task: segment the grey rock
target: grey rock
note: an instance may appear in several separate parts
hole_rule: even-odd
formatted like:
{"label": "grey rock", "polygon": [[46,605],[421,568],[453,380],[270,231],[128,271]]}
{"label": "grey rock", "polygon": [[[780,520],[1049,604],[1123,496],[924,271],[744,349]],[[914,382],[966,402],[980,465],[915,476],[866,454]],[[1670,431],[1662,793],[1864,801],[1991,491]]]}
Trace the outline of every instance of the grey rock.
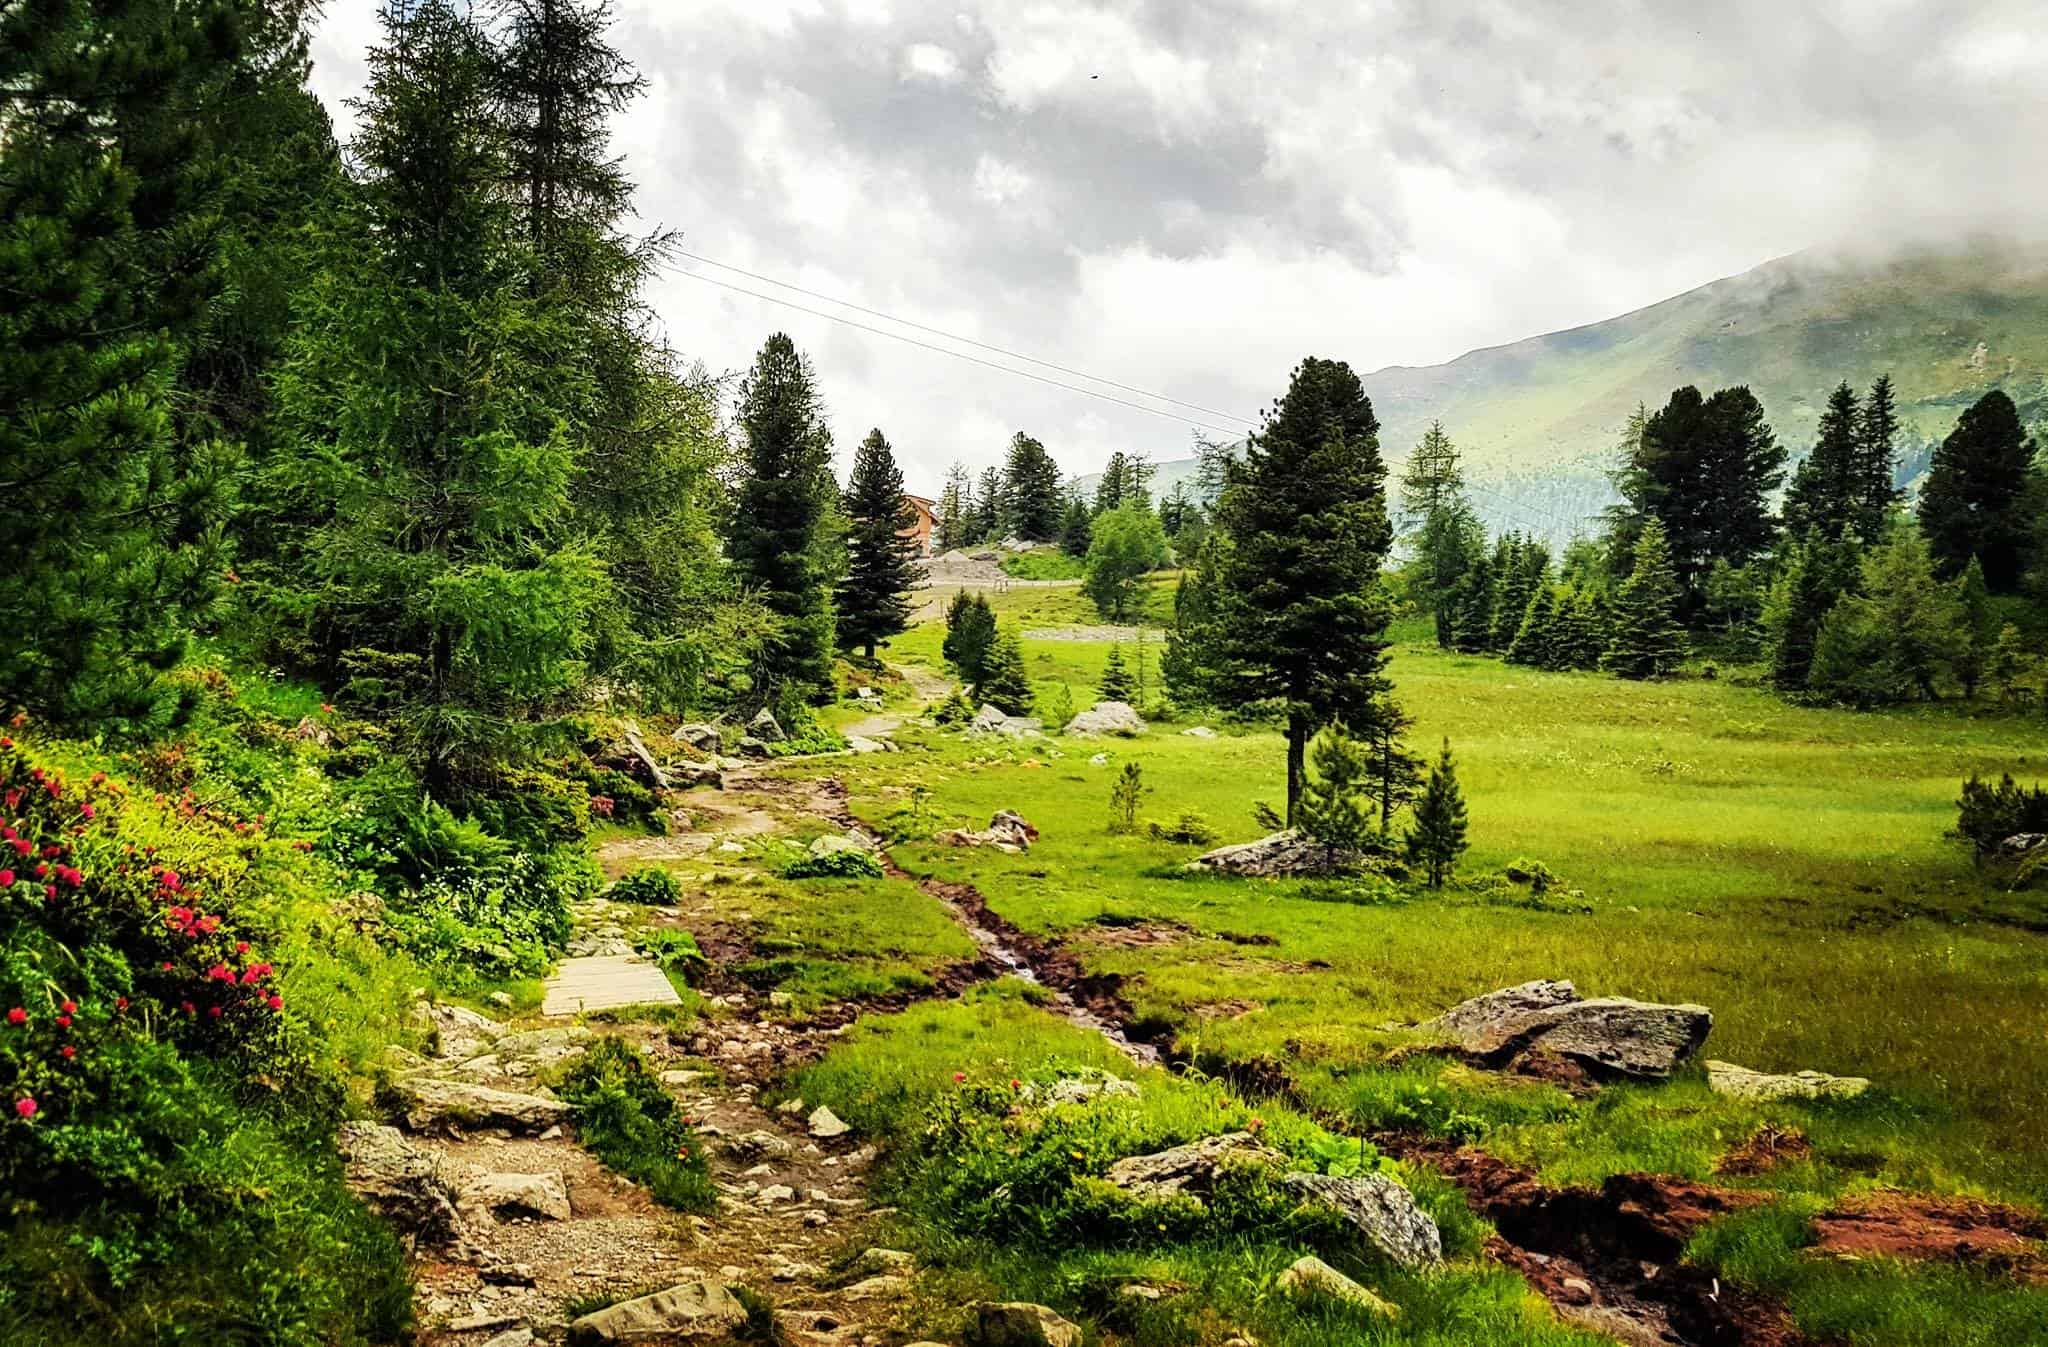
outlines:
{"label": "grey rock", "polygon": [[856,754],[862,755],[888,752],[892,748],[885,740],[863,736],[852,735],[847,737],[847,743],[850,750]]}
{"label": "grey rock", "polygon": [[1214,730],[1206,726],[1194,726],[1182,731],[1183,736],[1204,739],[1213,739],[1218,736]]}
{"label": "grey rock", "polygon": [[1321,1296],[1364,1308],[1389,1321],[1399,1316],[1399,1309],[1356,1281],[1314,1256],[1305,1256],[1283,1271],[1276,1282],[1280,1288],[1296,1296]]}
{"label": "grey rock", "polygon": [[724,1287],[702,1280],[683,1283],[654,1294],[616,1304],[580,1317],[570,1325],[570,1341],[585,1344],[624,1344],[662,1341],[676,1338],[723,1339],[748,1320],[744,1306]]}
{"label": "grey rock", "polygon": [[883,1274],[865,1278],[844,1288],[841,1294],[848,1300],[900,1299],[907,1297],[911,1289],[910,1279],[901,1275]]}
{"label": "grey rock", "polygon": [[872,850],[871,844],[864,838],[842,833],[826,833],[813,840],[808,849],[808,855],[819,857],[848,852],[866,852]]}
{"label": "grey rock", "polygon": [[1663,1079],[1697,1052],[1712,1028],[1712,1014],[1706,1007],[1692,1004],[1666,1005],[1616,997],[1579,1000],[1569,983],[1534,982],[1462,1003],[1428,1026],[1449,1032],[1466,1052],[1487,1066],[1506,1067],[1533,1053],[1547,1053],[1567,1059],[1598,1075],[1650,1080]]}
{"label": "grey rock", "polygon": [[463,1060],[476,1055],[505,1033],[503,1026],[479,1013],[462,1006],[421,1001],[415,1005],[413,1015],[436,1036],[437,1055],[445,1059]]}
{"label": "grey rock", "polygon": [[1148,726],[1136,710],[1127,703],[1116,701],[1099,701],[1090,708],[1074,716],[1064,728],[1068,735],[1113,735],[1132,737],[1145,733]]}
{"label": "grey rock", "polygon": [[1080,1347],[1084,1336],[1080,1327],[1043,1305],[1025,1302],[975,1302],[967,1307],[971,1316],[964,1335],[965,1347]]}
{"label": "grey rock", "polygon": [[752,1162],[768,1159],[783,1159],[795,1154],[795,1145],[787,1139],[773,1132],[757,1129],[726,1139],[721,1148],[726,1154],[741,1162]]}
{"label": "grey rock", "polygon": [[467,1082],[428,1077],[410,1077],[397,1082],[393,1088],[400,1102],[404,1124],[415,1133],[436,1128],[470,1128],[501,1127],[517,1135],[532,1135],[570,1120],[573,1110],[564,1102],[541,1096],[510,1092]]}
{"label": "grey rock", "polygon": [[1014,810],[998,810],[991,818],[988,829],[978,831],[954,830],[941,835],[939,841],[958,846],[988,846],[1015,854],[1026,853],[1039,838],[1038,830]]}
{"label": "grey rock", "polygon": [[870,1247],[857,1256],[846,1268],[847,1275],[863,1278],[885,1275],[908,1276],[915,1270],[916,1262],[914,1256],[904,1251],[874,1247]]}
{"label": "grey rock", "polygon": [[782,1183],[764,1186],[757,1195],[759,1205],[768,1206],[795,1201],[796,1197],[795,1189]]}
{"label": "grey rock", "polygon": [[463,1187],[460,1205],[465,1210],[483,1210],[494,1216],[528,1216],[541,1219],[563,1221],[571,1219],[572,1213],[562,1174],[495,1173],[482,1176]]}
{"label": "grey rock", "polygon": [[713,753],[720,747],[722,738],[720,730],[715,726],[701,721],[679,725],[674,734],[675,738],[702,752]]}
{"label": "grey rock", "polygon": [[1199,1199],[1211,1193],[1218,1175],[1229,1165],[1280,1165],[1285,1157],[1259,1142],[1250,1132],[1240,1131],[1212,1136],[1158,1153],[1124,1158],[1111,1166],[1104,1176],[1106,1181],[1138,1198],[1149,1200],[1183,1196]]}
{"label": "grey rock", "polygon": [[2048,834],[2034,833],[2023,833],[2009,836],[2001,840],[1995,848],[1995,854],[2004,859],[2018,859],[2023,858],[2048,845]]}
{"label": "grey rock", "polygon": [[1296,1172],[1283,1175],[1281,1185],[1308,1204],[1321,1206],[1338,1214],[1392,1261],[1406,1268],[1433,1267],[1443,1262],[1441,1236],[1435,1221],[1418,1207],[1408,1190],[1388,1175],[1377,1173],[1349,1176]]}
{"label": "grey rock", "polygon": [[438,1153],[412,1141],[396,1129],[372,1122],[346,1122],[337,1130],[337,1144],[343,1159],[346,1186],[398,1232],[431,1246],[457,1243],[464,1238],[464,1225],[457,1211],[458,1193]]}
{"label": "grey rock", "polygon": [[1112,1075],[1101,1078],[1065,1078],[1055,1082],[1045,1093],[1048,1104],[1081,1104],[1090,1103],[1102,1098],[1140,1098],[1140,1088],[1133,1082]]}
{"label": "grey rock", "polygon": [[670,783],[667,773],[649,750],[642,739],[637,726],[629,721],[622,727],[626,749],[645,771],[652,785],[658,790],[667,789]]}
{"label": "grey rock", "polygon": [[747,729],[749,735],[765,743],[777,743],[786,740],[786,733],[770,710],[764,707],[748,722]]}
{"label": "grey rock", "polygon": [[1868,1078],[1836,1076],[1812,1070],[1783,1074],[1764,1073],[1724,1061],[1708,1060],[1705,1064],[1709,1086],[1714,1093],[1734,1098],[1758,1101],[1794,1099],[1853,1098],[1866,1092],[1872,1083]]}
{"label": "grey rock", "polygon": [[1222,847],[1205,854],[1188,863],[1186,869],[1240,877],[1267,878],[1334,875],[1355,870],[1364,859],[1360,853],[1319,843],[1294,830],[1285,830],[1255,841]]}
{"label": "grey rock", "polygon": [[847,1135],[854,1129],[839,1118],[827,1106],[821,1105],[807,1118],[807,1130],[812,1137],[822,1140],[836,1139]]}
{"label": "grey rock", "polygon": [[534,1333],[530,1327],[522,1326],[505,1330],[484,1342],[483,1347],[530,1347],[534,1340]]}
{"label": "grey rock", "polygon": [[479,1269],[479,1278],[486,1284],[503,1286],[532,1287],[537,1279],[530,1265],[523,1263],[494,1263]]}

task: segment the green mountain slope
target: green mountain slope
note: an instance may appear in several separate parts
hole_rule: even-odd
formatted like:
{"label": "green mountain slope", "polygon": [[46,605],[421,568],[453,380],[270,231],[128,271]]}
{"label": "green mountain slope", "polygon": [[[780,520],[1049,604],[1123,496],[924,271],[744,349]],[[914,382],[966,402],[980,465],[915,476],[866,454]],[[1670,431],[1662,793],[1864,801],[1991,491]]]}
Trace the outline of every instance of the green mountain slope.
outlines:
{"label": "green mountain slope", "polygon": [[[1909,469],[1951,428],[1959,411],[1991,388],[2003,387],[2037,426],[2048,414],[2048,247],[1981,241],[1949,249],[1861,259],[1810,252],[1786,257],[1613,319],[1468,353],[1440,366],[1383,368],[1362,378],[1383,424],[1382,441],[1390,461],[1399,462],[1433,419],[1441,419],[1466,456],[1477,504],[1493,523],[1566,536],[1609,499],[1603,475],[1619,430],[1638,401],[1657,406],[1676,386],[1750,384],[1794,460],[1805,453],[1830,388],[1845,378],[1860,389],[1887,372],[1897,387]],[[1161,462],[1158,483],[1168,487],[1192,465]]]}

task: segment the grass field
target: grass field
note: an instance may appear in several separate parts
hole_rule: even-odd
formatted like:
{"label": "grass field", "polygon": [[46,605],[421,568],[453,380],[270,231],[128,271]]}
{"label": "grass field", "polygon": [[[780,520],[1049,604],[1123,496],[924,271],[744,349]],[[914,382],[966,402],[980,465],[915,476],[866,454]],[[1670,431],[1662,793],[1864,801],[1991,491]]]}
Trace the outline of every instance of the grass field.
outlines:
{"label": "grass field", "polygon": [[[1473,818],[1467,874],[1539,859],[1582,895],[1535,904],[1476,894],[1405,894],[1357,905],[1297,883],[1190,879],[1178,867],[1200,849],[1108,833],[1109,780],[1125,760],[1140,762],[1149,792],[1141,819],[1201,811],[1227,842],[1257,836],[1251,806],[1284,794],[1279,736],[1218,722],[1219,738],[1199,740],[1163,723],[1139,740],[989,742],[906,729],[913,752],[847,763],[856,812],[880,823],[922,785],[936,825],[983,822],[997,808],[1017,808],[1044,833],[1026,857],[908,842],[894,852],[911,871],[976,883],[1002,916],[1078,948],[1090,970],[1119,973],[1141,1019],[1168,1028],[1201,1064],[1262,1057],[1282,1065],[1304,1100],[1362,1130],[1389,1125],[1483,1135],[1486,1148],[1572,1183],[1639,1168],[1709,1178],[1719,1157],[1765,1122],[1806,1132],[1817,1155],[1754,1180],[1796,1206],[1875,1184],[2048,1204],[2048,913],[2038,895],[2000,893],[1947,837],[1958,782],[1970,772],[2030,774],[2048,754],[2041,720],[1951,705],[1874,715],[1799,708],[1725,678],[1636,685],[1593,675],[1535,673],[1436,651],[1416,624],[1403,627],[1392,671],[1419,749],[1451,739]],[[1548,1087],[1510,1084],[1427,1056],[1390,1069],[1378,1060],[1404,1036],[1387,1025],[1426,1017],[1464,996],[1535,977],[1570,977],[1586,993],[1705,1003],[1716,1015],[1706,1054],[1766,1070],[1814,1069],[1873,1077],[1879,1088],[1855,1104],[1740,1104],[1709,1093],[1697,1069],[1661,1086],[1612,1086],[1590,1104]],[[1700,1252],[1786,1294],[1806,1321],[1852,1342],[2007,1342],[2014,1322],[2048,1322],[2048,1294],[1965,1279],[1816,1268],[1764,1221],[1742,1239],[1726,1234]],[[1022,629],[1034,678],[1068,683],[1083,706],[1109,647],[1102,642],[1033,639],[1032,629],[1085,624],[1069,592],[1038,590],[991,597]],[[900,637],[890,657],[938,665],[935,626]]]}

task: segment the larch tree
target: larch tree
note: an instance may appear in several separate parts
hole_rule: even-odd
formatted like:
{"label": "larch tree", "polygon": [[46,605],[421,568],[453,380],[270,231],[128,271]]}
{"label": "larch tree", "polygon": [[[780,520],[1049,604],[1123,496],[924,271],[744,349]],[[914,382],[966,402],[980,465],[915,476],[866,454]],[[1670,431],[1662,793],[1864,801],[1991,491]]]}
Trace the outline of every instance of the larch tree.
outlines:
{"label": "larch tree", "polygon": [[785,334],[769,337],[741,388],[738,421],[745,474],[738,487],[730,531],[730,558],[742,578],[778,620],[778,630],[762,646],[755,665],[756,693],[771,698],[789,687],[802,695],[818,695],[830,686],[835,624],[829,568],[819,554],[819,538],[834,511],[828,496],[837,494],[830,472],[830,438],[810,365]]}
{"label": "larch tree", "polygon": [[1062,513],[1059,538],[1059,549],[1069,557],[1081,558],[1086,556],[1092,540],[1092,519],[1090,510],[1078,491],[1074,491],[1069,494]]}
{"label": "larch tree", "polygon": [[916,516],[904,493],[904,478],[888,442],[879,428],[873,429],[858,448],[845,497],[845,512],[849,521],[847,568],[837,591],[837,639],[847,648],[858,647],[872,660],[877,644],[908,629],[911,610],[910,593],[923,576],[914,540],[903,533],[914,527]]}
{"label": "larch tree", "polygon": [[1203,597],[1200,627],[1176,634],[1201,648],[1195,659],[1181,662],[1197,674],[1209,701],[1224,708],[1278,715],[1286,725],[1289,821],[1300,807],[1307,739],[1316,727],[1341,719],[1362,735],[1391,714],[1386,664],[1391,609],[1379,576],[1392,542],[1376,417],[1355,373],[1343,362],[1310,357],[1295,368],[1287,393],[1270,409],[1218,503],[1211,537],[1224,536],[1205,550],[1197,578]]}
{"label": "larch tree", "polygon": [[208,107],[226,93],[241,53],[231,4],[120,4],[89,0],[51,0],[0,12],[0,269],[6,298],[0,305],[0,602],[13,636],[0,651],[0,702],[61,723],[143,729],[167,709],[160,674],[179,659],[192,624],[210,608],[228,562],[220,526],[231,505],[238,450],[204,432],[182,444],[169,385],[219,286],[221,181]]}
{"label": "larch tree", "polygon": [[1411,570],[1417,600],[1433,614],[1439,647],[1448,648],[1453,644],[1458,581],[1470,560],[1470,537],[1478,522],[1465,498],[1463,475],[1457,448],[1439,422],[1433,422],[1410,455],[1402,477],[1402,505],[1413,555]]}
{"label": "larch tree", "polygon": [[965,547],[969,542],[975,514],[975,507],[972,478],[965,465],[957,461],[949,467],[937,507],[934,534],[934,549],[942,553]]}
{"label": "larch tree", "polygon": [[1682,594],[1668,554],[1662,522],[1654,518],[1646,522],[1634,548],[1634,569],[1615,595],[1604,665],[1619,677],[1635,679],[1658,678],[1675,670],[1684,654],[1684,628],[1678,614]]}
{"label": "larch tree", "polygon": [[1916,508],[1938,572],[1946,578],[1960,574],[1973,556],[1981,563],[1986,584],[1993,594],[2014,592],[2031,557],[2035,517],[2042,498],[2042,483],[2034,462],[2034,445],[2024,432],[2016,406],[2006,392],[1992,390],[1963,412],[1956,426],[1935,453]]}

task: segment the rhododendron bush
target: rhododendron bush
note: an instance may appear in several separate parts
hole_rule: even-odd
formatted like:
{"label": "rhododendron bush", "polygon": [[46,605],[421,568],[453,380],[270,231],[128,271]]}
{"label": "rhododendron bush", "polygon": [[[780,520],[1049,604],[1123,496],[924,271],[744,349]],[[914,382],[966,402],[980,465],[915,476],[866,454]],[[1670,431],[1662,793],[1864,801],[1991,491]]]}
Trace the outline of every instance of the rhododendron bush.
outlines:
{"label": "rhododendron bush", "polygon": [[346,1299],[364,1294],[326,1275],[290,1284],[282,1269],[311,1258],[374,1279],[397,1265],[383,1235],[318,1162],[344,1096],[315,1029],[300,1016],[273,948],[277,906],[262,899],[281,856],[307,859],[254,821],[227,816],[191,795],[157,796],[96,772],[77,774],[28,743],[0,736],[0,1189],[9,1199],[0,1221],[0,1341],[18,1301],[35,1294],[72,1301],[76,1291],[114,1292],[142,1277],[189,1276],[197,1251],[224,1246],[207,1276],[264,1283],[265,1315],[300,1327],[263,1340],[330,1341],[321,1325],[360,1317]]}

